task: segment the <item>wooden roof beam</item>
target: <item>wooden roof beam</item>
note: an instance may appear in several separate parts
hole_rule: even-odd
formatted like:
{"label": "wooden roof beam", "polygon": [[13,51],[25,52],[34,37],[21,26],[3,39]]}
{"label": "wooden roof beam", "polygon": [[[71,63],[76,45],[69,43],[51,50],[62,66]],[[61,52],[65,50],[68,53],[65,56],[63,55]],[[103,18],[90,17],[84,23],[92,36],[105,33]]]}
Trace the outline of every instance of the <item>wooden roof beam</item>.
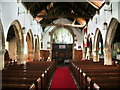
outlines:
{"label": "wooden roof beam", "polygon": [[69,24],[41,24],[42,27],[53,26],[61,26],[62,27],[67,26],[72,27],[83,28],[85,26],[81,25]]}
{"label": "wooden roof beam", "polygon": [[27,9],[30,10],[36,3],[36,2],[31,5],[29,5]]}
{"label": "wooden roof beam", "polygon": [[99,7],[90,1],[87,0],[88,3],[92,5],[92,6],[98,10],[99,10]]}
{"label": "wooden roof beam", "polygon": [[88,17],[76,15],[38,15],[35,17],[48,18],[79,18],[88,19],[92,17]]}

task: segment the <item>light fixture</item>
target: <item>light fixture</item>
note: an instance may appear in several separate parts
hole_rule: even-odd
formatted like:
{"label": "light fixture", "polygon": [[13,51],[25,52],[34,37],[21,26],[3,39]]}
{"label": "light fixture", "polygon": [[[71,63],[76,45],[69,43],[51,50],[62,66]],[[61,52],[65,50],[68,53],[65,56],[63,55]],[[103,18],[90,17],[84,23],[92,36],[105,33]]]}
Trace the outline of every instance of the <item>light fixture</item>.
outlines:
{"label": "light fixture", "polygon": [[26,28],[24,26],[22,29],[22,34],[26,34]]}
{"label": "light fixture", "polygon": [[91,35],[94,35],[92,32]]}
{"label": "light fixture", "polygon": [[38,35],[34,34],[35,39],[38,37],[36,36]]}
{"label": "light fixture", "polygon": [[108,9],[104,9],[104,11],[108,11],[111,12],[112,15],[112,3]]}
{"label": "light fixture", "polygon": [[107,23],[105,21],[103,24],[103,30],[107,30]]}

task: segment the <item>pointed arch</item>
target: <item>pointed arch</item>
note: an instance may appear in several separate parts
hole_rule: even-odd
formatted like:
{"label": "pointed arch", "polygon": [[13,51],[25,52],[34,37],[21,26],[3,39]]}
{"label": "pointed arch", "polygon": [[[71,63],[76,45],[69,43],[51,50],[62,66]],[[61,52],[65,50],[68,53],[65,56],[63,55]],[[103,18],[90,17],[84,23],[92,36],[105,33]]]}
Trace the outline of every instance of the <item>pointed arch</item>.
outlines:
{"label": "pointed arch", "polygon": [[119,21],[117,19],[113,18],[112,18],[108,27],[108,29],[106,33],[105,42],[105,48],[109,47],[110,49],[112,44],[112,43],[115,36],[115,34],[117,27],[119,23]]}
{"label": "pointed arch", "polygon": [[26,42],[27,40],[28,52],[28,61],[33,61],[33,55],[34,47],[33,34],[31,29],[27,32],[26,39],[27,39]]}
{"label": "pointed arch", "polygon": [[[71,33],[73,40],[73,41],[72,45],[73,43],[72,48],[72,58],[73,60],[75,56],[73,55],[75,55],[74,52],[75,54],[74,47],[75,43],[75,39],[74,36],[75,38],[74,30],[73,32],[72,28],[68,27],[64,27],[65,29],[69,30],[70,34]],[[58,29],[63,28],[63,27],[54,27],[50,33],[50,42],[51,40],[50,47],[50,57],[52,57],[52,42],[53,44],[52,36],[54,32]]]}
{"label": "pointed arch", "polygon": [[4,31],[1,20],[0,18],[0,60],[1,58],[0,63],[0,69],[1,71],[4,67],[4,59],[5,47],[5,42]]}
{"label": "pointed arch", "polygon": [[112,43],[114,39],[116,32],[119,22],[116,18],[112,18],[109,25],[107,30],[105,39],[104,52],[105,56],[104,54],[105,57],[103,58],[105,58],[104,63],[104,65],[112,65]]}
{"label": "pointed arch", "polygon": [[94,38],[93,51],[93,61],[95,62],[99,62],[99,42],[101,42],[103,46],[103,42],[102,35],[99,28],[97,28],[95,34]]}
{"label": "pointed arch", "polygon": [[12,30],[10,28],[12,28],[15,36],[13,37],[15,37],[16,47],[16,55],[17,53],[16,57],[17,61],[18,64],[22,64],[26,62],[24,60],[23,57],[24,52],[23,54],[24,50],[24,40],[22,32],[22,28],[20,22],[18,20],[14,20],[11,24],[8,31],[7,40],[8,42],[10,37],[9,36],[10,31],[9,30]]}

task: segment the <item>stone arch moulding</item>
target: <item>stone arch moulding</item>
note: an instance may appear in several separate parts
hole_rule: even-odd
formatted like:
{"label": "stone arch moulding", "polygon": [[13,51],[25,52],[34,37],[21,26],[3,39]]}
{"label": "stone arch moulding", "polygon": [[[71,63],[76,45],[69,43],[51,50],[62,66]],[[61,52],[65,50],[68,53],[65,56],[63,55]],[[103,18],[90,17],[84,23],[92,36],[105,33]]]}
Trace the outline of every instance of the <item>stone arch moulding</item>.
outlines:
{"label": "stone arch moulding", "polygon": [[[102,35],[99,28],[97,28],[95,34],[94,38],[93,51],[93,61],[95,62],[99,62],[99,57],[98,50],[99,46],[98,48],[99,44],[101,34]],[[101,38],[102,38],[102,37],[101,36]]]}
{"label": "stone arch moulding", "polygon": [[3,26],[0,18],[0,60],[1,58],[0,63],[0,69],[1,71],[4,67],[4,59],[5,47],[5,42],[4,31]]}
{"label": "stone arch moulding", "polygon": [[111,46],[114,39],[117,27],[119,23],[119,22],[116,18],[112,18],[108,27],[106,34],[104,48],[104,65],[112,65],[112,50]]}
{"label": "stone arch moulding", "polygon": [[[52,59],[52,35],[54,32],[56,30],[60,28],[63,28],[61,27],[54,27],[50,33],[50,43],[51,41],[50,46],[50,56]],[[63,27],[67,29],[68,29],[73,37],[73,56],[72,56],[74,60],[74,50],[75,38],[76,34],[75,36],[73,29],[72,31],[72,28],[68,27]]]}
{"label": "stone arch moulding", "polygon": [[27,44],[28,48],[28,61],[33,61],[33,55],[34,51],[33,53],[34,49],[34,45],[33,38],[33,34],[31,30],[31,28],[27,33],[26,39],[28,40],[26,40],[28,45]]}
{"label": "stone arch moulding", "polygon": [[11,25],[11,27],[12,25],[15,33],[16,40],[17,50],[17,62],[18,64],[22,64],[26,62],[24,59],[24,54],[23,56],[24,52],[24,40],[22,32],[22,28],[20,22],[18,20],[14,20]]}

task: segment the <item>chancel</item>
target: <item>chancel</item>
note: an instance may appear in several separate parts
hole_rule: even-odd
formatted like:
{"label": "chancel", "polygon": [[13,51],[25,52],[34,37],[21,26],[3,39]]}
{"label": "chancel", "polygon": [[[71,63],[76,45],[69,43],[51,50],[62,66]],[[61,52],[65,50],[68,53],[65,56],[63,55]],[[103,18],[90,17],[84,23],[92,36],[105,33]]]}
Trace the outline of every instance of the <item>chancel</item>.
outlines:
{"label": "chancel", "polygon": [[0,3],[0,71],[1,69],[0,88],[2,90],[51,90],[58,89],[62,90],[66,89],[71,90],[111,90],[113,89],[120,90],[120,37],[120,0],[70,0],[72,1],[65,0],[65,2],[58,0],[52,1],[54,0],[1,0]]}

